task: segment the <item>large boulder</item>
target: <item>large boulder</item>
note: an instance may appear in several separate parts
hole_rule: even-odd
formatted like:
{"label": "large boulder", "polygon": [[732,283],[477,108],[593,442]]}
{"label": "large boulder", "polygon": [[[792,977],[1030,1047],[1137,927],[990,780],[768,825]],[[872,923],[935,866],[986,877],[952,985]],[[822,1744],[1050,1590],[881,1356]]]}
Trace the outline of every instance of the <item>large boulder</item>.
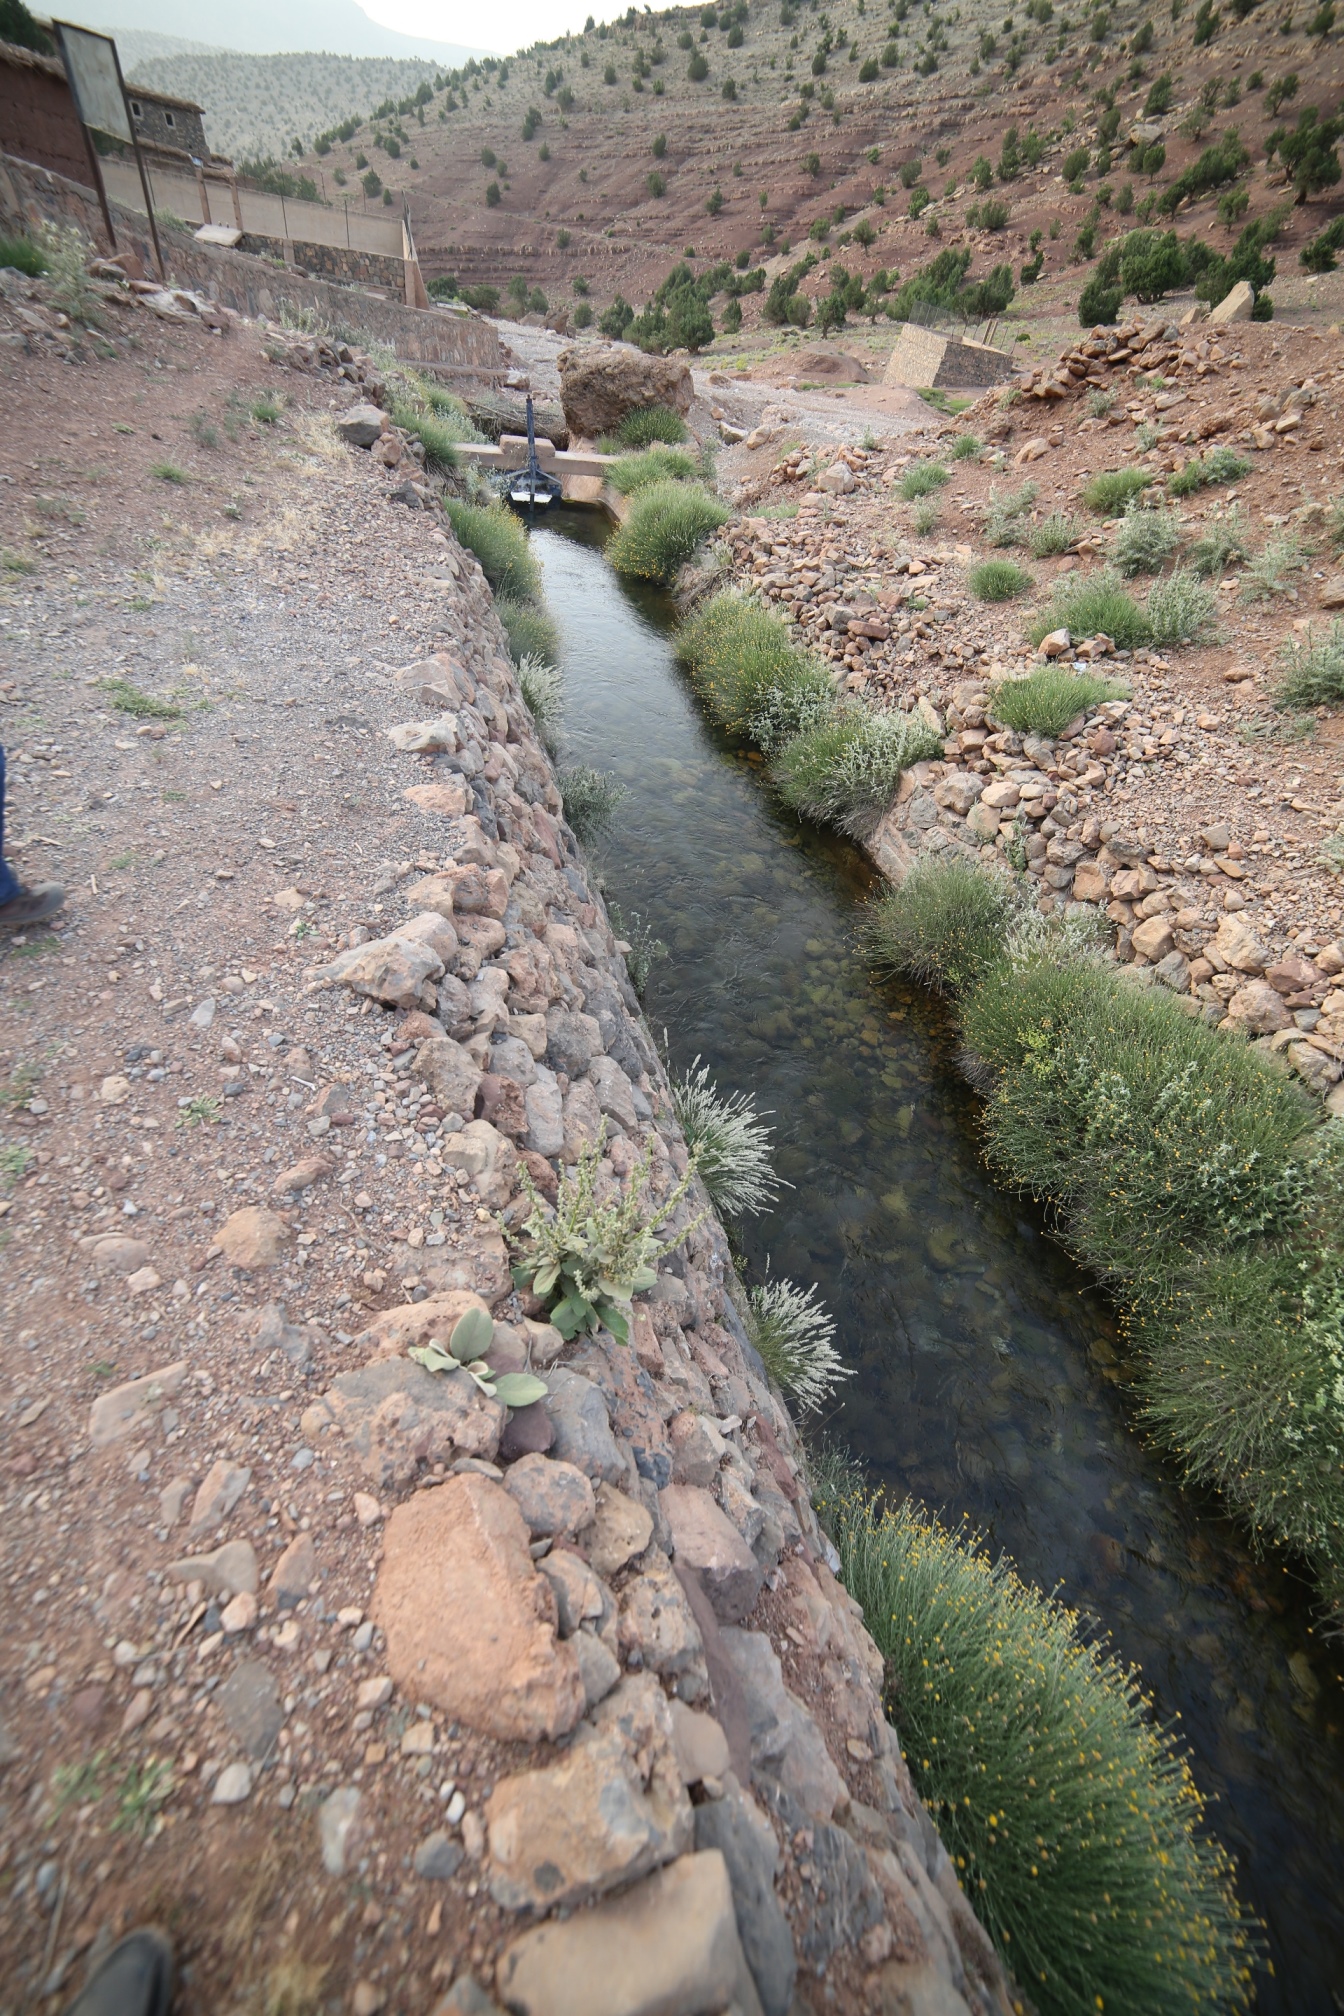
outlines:
{"label": "large boulder", "polygon": [[628,345],[586,346],[571,347],[560,353],[561,396],[565,419],[573,435],[593,439],[615,430],[629,413],[654,405],[664,405],[685,416],[694,394],[690,369],[683,360],[650,356]]}

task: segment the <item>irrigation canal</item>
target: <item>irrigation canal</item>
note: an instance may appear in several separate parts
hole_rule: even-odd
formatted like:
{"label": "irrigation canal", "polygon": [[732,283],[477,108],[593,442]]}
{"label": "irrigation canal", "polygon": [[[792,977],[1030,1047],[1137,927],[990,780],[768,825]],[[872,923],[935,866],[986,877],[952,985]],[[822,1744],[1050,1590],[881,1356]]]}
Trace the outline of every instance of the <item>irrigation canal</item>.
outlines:
{"label": "irrigation canal", "polygon": [[1167,1718],[1178,1717],[1217,1831],[1238,1862],[1242,1892],[1267,1925],[1274,1972],[1258,1984],[1263,2016],[1338,2016],[1344,2008],[1344,1702],[1334,1659],[1314,1634],[1307,1593],[1278,1562],[1256,1562],[1239,1531],[1146,1450],[1119,1387],[1115,1326],[1105,1300],[1044,1234],[1038,1213],[993,1186],[977,1152],[974,1099],[956,1072],[950,1030],[938,1005],[915,988],[875,982],[855,946],[856,913],[872,887],[872,869],[855,847],[806,826],[773,800],[757,757],[718,734],[702,715],[673,655],[671,599],[613,575],[602,555],[608,529],[597,513],[561,512],[533,532],[564,669],[566,759],[610,771],[629,788],[608,841],[593,851],[607,897],[669,946],[646,988],[645,1011],[678,1070],[700,1056],[722,1089],[751,1091],[775,1128],[777,1170],[791,1185],[773,1211],[738,1228],[750,1273],[819,1282],[853,1373],[830,1424],[875,1480],[918,1497],[953,1523],[965,1517],[1037,1583],[1097,1617]]}

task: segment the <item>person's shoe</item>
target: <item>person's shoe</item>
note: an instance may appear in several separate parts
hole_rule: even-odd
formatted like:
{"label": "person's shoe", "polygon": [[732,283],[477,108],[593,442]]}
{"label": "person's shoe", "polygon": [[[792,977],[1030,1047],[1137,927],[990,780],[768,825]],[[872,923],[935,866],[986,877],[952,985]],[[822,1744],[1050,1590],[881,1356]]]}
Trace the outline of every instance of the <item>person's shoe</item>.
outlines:
{"label": "person's shoe", "polygon": [[9,901],[0,905],[0,930],[21,930],[42,922],[54,915],[64,906],[66,891],[58,884],[40,884],[32,887],[21,886]]}
{"label": "person's shoe", "polygon": [[169,2016],[175,1985],[172,1949],[165,1935],[151,1926],[135,1930],[113,1947],[64,2016]]}

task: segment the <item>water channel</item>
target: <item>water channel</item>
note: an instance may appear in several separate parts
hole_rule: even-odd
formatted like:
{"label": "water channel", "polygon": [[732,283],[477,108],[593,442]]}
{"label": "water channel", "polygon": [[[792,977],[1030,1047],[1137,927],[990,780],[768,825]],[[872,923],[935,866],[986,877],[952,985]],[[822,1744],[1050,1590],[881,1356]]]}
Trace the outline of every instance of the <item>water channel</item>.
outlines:
{"label": "water channel", "polygon": [[1242,1894],[1266,1924],[1274,1971],[1259,1980],[1263,2016],[1337,2016],[1344,2008],[1344,1695],[1300,1584],[1278,1563],[1258,1563],[1216,1506],[1187,1492],[1141,1443],[1116,1380],[1115,1324],[1104,1300],[1049,1240],[1035,1211],[993,1187],[977,1153],[974,1099],[955,1071],[951,1033],[939,1006],[914,988],[875,982],[855,948],[856,912],[873,884],[868,862],[848,843],[803,826],[773,799],[755,756],[718,735],[702,715],[673,657],[669,598],[614,576],[601,555],[607,529],[596,513],[566,512],[533,533],[565,671],[566,758],[613,772],[629,789],[610,838],[593,852],[609,900],[642,919],[671,950],[652,970],[644,1008],[679,1069],[699,1055],[722,1088],[749,1090],[773,1118],[777,1171],[793,1185],[773,1212],[739,1228],[750,1271],[819,1282],[853,1373],[832,1425],[875,1479],[918,1497],[954,1523],[965,1515],[1031,1579],[1098,1618],[1167,1718],[1178,1717],[1217,1831],[1238,1862]]}

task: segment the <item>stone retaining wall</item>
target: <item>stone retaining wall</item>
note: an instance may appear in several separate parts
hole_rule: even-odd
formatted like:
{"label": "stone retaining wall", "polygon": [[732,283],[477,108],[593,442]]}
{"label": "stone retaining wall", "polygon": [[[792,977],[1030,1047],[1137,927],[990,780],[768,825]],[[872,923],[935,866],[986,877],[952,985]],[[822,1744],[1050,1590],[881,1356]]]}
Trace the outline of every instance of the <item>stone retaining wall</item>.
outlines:
{"label": "stone retaining wall", "polygon": [[904,325],[884,372],[883,383],[920,388],[980,388],[1001,383],[1011,377],[1015,366],[1011,356],[992,347],[908,323]]}
{"label": "stone retaining wall", "polygon": [[[392,1502],[371,1613],[384,1635],[386,1670],[404,1702],[509,1746],[468,1853],[517,1930],[491,1958],[497,1999],[522,2016],[797,2015],[827,2007],[918,2016],[1004,2016],[1014,2006],[997,1960],[912,1783],[882,1706],[882,1662],[813,1517],[796,1429],[749,1341],[725,1232],[706,1209],[636,1304],[628,1348],[604,1331],[565,1345],[538,1302],[516,1296],[492,1213],[516,1227],[530,1210],[521,1172],[547,1196],[587,1143],[602,1142],[599,1184],[612,1193],[648,1153],[655,1192],[666,1196],[687,1162],[661,1065],[609,923],[572,834],[473,560],[456,554],[464,645],[392,674],[409,718],[392,741],[418,758],[411,800],[440,815],[441,866],[404,890],[405,921],[381,940],[349,946],[312,983],[351,987],[409,1010],[395,1044],[446,1116],[442,1160],[469,1177],[482,1205],[478,1242],[406,1254],[418,1299],[382,1312],[356,1341],[360,1358],[303,1417],[307,1437],[347,1443]],[[510,1416],[462,1372],[430,1373],[406,1354],[430,1338],[446,1339],[467,1307],[491,1312],[495,1368],[531,1362],[550,1387],[546,1398]],[[479,1985],[458,1981],[439,2014],[495,2007]]]}

